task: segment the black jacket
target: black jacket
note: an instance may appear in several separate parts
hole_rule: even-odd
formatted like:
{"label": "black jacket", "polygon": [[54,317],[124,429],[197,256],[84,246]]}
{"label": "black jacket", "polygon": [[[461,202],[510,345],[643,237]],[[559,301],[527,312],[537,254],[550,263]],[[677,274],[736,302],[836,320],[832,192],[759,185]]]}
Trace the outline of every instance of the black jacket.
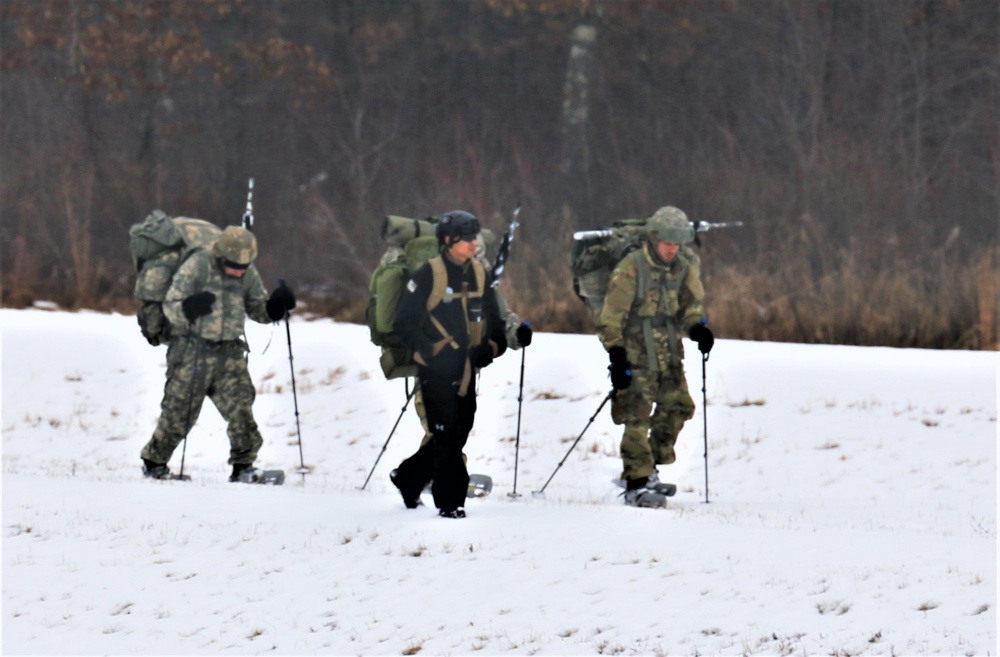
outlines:
{"label": "black jacket", "polygon": [[[462,379],[469,354],[469,334],[467,320],[463,313],[460,300],[443,300],[430,312],[453,338],[458,348],[447,345],[436,356],[432,356],[433,346],[443,338],[441,332],[430,320],[426,307],[433,283],[433,273],[429,264],[423,264],[413,275],[401,296],[393,323],[393,331],[406,348],[420,355],[434,374],[456,381]],[[483,341],[492,341],[497,357],[506,349],[505,326],[500,314],[494,289],[489,284],[489,276],[487,274],[484,293],[481,299],[481,321],[485,322]],[[458,265],[443,255],[448,287],[455,291],[461,291],[463,283],[467,283],[470,292],[477,291],[477,283],[472,264]],[[470,314],[474,313],[479,300],[471,300]]]}

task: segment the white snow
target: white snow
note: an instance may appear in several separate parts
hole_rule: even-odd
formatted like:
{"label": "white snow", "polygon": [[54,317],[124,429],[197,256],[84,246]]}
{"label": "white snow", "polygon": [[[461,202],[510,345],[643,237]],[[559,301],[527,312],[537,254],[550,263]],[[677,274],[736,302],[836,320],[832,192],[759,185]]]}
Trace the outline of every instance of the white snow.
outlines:
{"label": "white snow", "polygon": [[[568,451],[608,392],[604,354],[595,336],[538,334],[526,354],[516,499],[512,493],[521,353],[510,352],[482,373],[477,425],[466,448],[471,471],[493,475],[496,485],[490,498],[469,501],[467,520],[438,519],[432,505],[407,511],[386,475],[418,445],[420,428],[411,404],[364,491],[360,490],[404,404],[404,383],[383,379],[366,328],[324,319],[290,324],[304,459],[315,471],[301,478],[286,328],[248,324],[251,372],[260,391],[254,409],[266,442],[256,465],[290,472],[283,488],[229,484],[225,426],[209,401],[189,438],[184,464],[193,482],[151,482],[141,478],[139,452],[155,425],[163,383],[165,349],[146,345],[132,316],[37,310],[2,310],[3,552],[3,654],[585,655],[589,654],[740,655],[984,655],[997,653],[997,353],[795,345],[719,340],[707,364],[709,504],[706,497],[700,354],[688,343],[688,381],[699,410],[680,436],[678,463],[661,469],[661,478],[678,483],[679,493],[664,510],[626,508],[610,480],[620,472],[619,435],[605,406],[573,451]],[[555,472],[543,496],[531,495]],[[179,470],[180,447],[169,465]]]}

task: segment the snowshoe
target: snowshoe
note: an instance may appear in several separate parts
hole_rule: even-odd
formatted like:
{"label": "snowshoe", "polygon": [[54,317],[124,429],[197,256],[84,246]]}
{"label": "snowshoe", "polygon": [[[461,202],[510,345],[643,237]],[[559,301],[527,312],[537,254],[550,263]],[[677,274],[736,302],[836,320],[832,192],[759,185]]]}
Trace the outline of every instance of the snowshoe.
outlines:
{"label": "snowshoe", "polygon": [[[652,475],[648,477],[645,486],[646,489],[667,497],[671,497],[675,495],[677,491],[677,487],[674,483],[660,482],[659,480],[658,473],[654,471]],[[627,482],[623,479],[611,479],[612,483],[621,488],[627,488]]]}
{"label": "snowshoe", "polygon": [[142,471],[144,478],[178,481],[191,481],[190,475],[172,473],[167,465],[153,462],[143,459],[143,464]]}
{"label": "snowshoe", "polygon": [[628,490],[624,493],[625,504],[630,506],[648,508],[661,508],[666,507],[668,498],[667,496],[646,488],[638,488],[640,489]]}
{"label": "snowshoe", "polygon": [[280,485],[284,483],[285,474],[283,470],[260,470],[250,465],[235,465],[233,472],[229,479],[230,482],[249,483],[271,485]]}
{"label": "snowshoe", "polygon": [[467,494],[467,498],[481,498],[489,495],[493,486],[493,482],[491,476],[480,474],[470,474],[470,479]]}

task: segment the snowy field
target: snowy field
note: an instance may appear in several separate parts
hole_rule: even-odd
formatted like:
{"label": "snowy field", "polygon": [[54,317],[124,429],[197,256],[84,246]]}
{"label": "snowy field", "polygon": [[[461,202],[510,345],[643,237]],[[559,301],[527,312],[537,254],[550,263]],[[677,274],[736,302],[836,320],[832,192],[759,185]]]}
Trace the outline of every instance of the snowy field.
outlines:
{"label": "snowy field", "polygon": [[[689,342],[686,366],[698,413],[681,434],[678,462],[660,473],[680,488],[666,510],[626,508],[609,480],[619,474],[618,431],[606,406],[572,452],[566,453],[608,392],[605,354],[594,336],[539,334],[526,353],[516,497],[512,497],[521,353],[510,352],[482,374],[478,421],[466,450],[471,471],[493,475],[496,485],[490,498],[469,501],[467,520],[441,520],[429,506],[407,511],[388,479],[389,470],[416,448],[421,430],[410,406],[364,491],[360,490],[404,404],[404,384],[384,381],[364,326],[293,319],[291,333],[304,460],[314,471],[305,477],[294,474],[300,463],[285,326],[248,325],[251,370],[259,392],[254,411],[266,441],[257,465],[290,471],[285,487],[229,484],[225,426],[208,401],[188,441],[184,468],[192,482],[153,482],[141,478],[139,452],[154,427],[163,385],[165,348],[150,348],[141,337],[133,316],[2,309],[3,555],[3,654],[342,655],[940,655],[997,655],[997,354],[719,341],[707,364],[709,504],[706,496],[701,357]],[[542,496],[532,496],[567,457]],[[179,469],[180,448],[169,465]]]}

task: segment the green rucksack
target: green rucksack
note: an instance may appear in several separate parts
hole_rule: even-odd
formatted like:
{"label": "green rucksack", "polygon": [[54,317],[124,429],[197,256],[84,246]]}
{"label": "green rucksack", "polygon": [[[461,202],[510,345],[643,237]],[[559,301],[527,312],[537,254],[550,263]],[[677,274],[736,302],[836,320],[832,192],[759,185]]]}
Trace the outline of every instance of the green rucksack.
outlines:
{"label": "green rucksack", "polygon": [[409,241],[404,248],[390,247],[371,276],[369,287],[369,299],[366,311],[366,318],[370,331],[371,341],[377,346],[394,348],[403,346],[392,332],[392,326],[396,309],[403,290],[415,270],[439,253],[437,239],[432,236],[416,237]]}
{"label": "green rucksack", "polygon": [[573,285],[575,293],[587,306],[595,320],[603,308],[611,273],[622,259],[640,247],[646,235],[646,219],[623,219],[614,221],[611,229],[604,231],[593,231],[607,234],[574,240],[570,256],[570,266],[573,277]]}
{"label": "green rucksack", "polygon": [[[395,312],[403,290],[416,269],[439,254],[439,247],[434,228],[439,218],[413,219],[390,215],[384,218],[381,234],[389,246],[370,278],[366,317],[372,343],[383,348],[379,363],[387,379],[417,376],[417,366],[413,359],[413,354],[405,348],[392,331]],[[429,299],[430,309],[445,296],[447,283],[443,272],[435,272],[433,288]],[[483,251],[495,242],[495,235],[487,229],[482,229],[481,234]]]}
{"label": "green rucksack", "polygon": [[144,303],[136,315],[143,335],[154,346],[169,338],[169,324],[163,314],[162,305],[175,273],[182,263],[195,251],[213,244],[223,232],[219,227],[205,220],[183,217],[170,217],[159,210],[154,210],[141,222],[133,225],[129,231],[130,239],[129,248],[137,274],[134,297]]}
{"label": "green rucksack", "polygon": [[372,343],[382,348],[380,363],[387,379],[416,376],[416,365],[411,354],[391,331],[396,309],[403,290],[415,270],[439,253],[437,239],[434,234],[435,218],[420,220],[389,215],[384,218],[382,236],[389,246],[370,278],[366,318]]}

